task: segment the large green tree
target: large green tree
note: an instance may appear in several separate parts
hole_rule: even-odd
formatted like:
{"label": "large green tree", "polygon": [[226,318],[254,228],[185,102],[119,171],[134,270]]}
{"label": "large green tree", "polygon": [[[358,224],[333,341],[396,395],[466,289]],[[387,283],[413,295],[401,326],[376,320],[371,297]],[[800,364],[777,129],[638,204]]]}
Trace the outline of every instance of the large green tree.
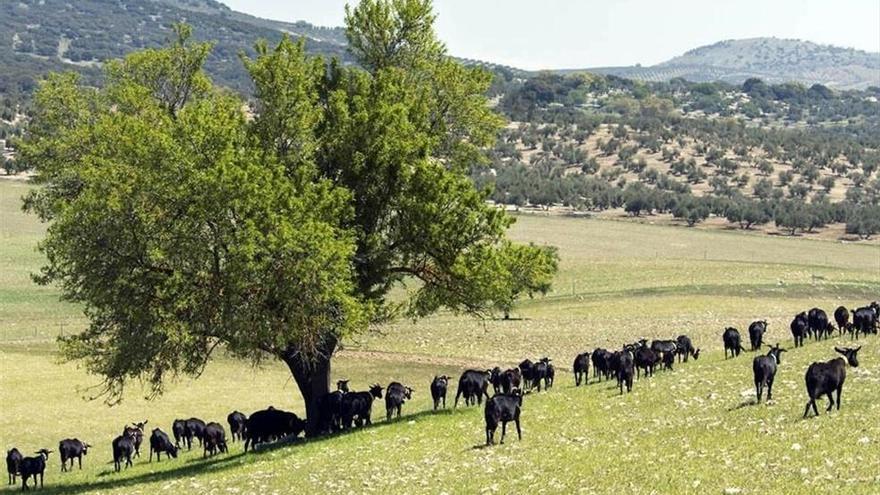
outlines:
{"label": "large green tree", "polygon": [[[261,42],[253,59],[243,59],[256,89],[248,113],[240,99],[212,85],[200,69],[211,45],[190,42],[188,28],[178,27],[178,39],[167,48],[138,52],[108,66],[106,84],[100,91],[82,87],[74,76],[50,76],[36,98],[37,111],[21,156],[37,169],[42,187],[28,198],[25,206],[52,224],[41,247],[49,259],[37,281],[60,284],[65,298],[82,304],[91,322],[87,331],[62,341],[67,357],[85,360],[90,370],[102,376],[110,398],[117,398],[128,379],[148,379],[157,394],[169,374],[198,374],[218,348],[254,362],[273,357],[287,364],[304,398],[311,434],[322,429],[318,401],[329,389],[331,360],[341,338],[397,316],[422,317],[443,308],[484,317],[508,307],[519,294],[546,291],[558,265],[553,249],[511,244],[504,235],[512,219],[484,202],[489,192],[476,190],[465,173],[483,160],[483,148],[492,144],[501,122],[484,97],[492,79],[483,70],[462,66],[448,57],[433,31],[434,18],[430,0],[366,0],[346,12],[350,45],[360,67],[344,67],[305,54],[303,45],[286,38],[272,48]],[[406,284],[405,298],[388,299],[391,288]]]}

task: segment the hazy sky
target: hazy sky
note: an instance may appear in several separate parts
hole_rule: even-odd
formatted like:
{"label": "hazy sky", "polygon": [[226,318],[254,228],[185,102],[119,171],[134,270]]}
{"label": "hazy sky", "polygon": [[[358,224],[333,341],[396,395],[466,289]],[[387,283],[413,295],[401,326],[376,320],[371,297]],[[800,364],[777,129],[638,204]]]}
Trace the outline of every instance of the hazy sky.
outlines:
{"label": "hazy sky", "polygon": [[[636,64],[651,65],[668,59],[692,48],[721,40],[765,36],[801,39],[876,52],[880,50],[880,0],[540,0],[434,0],[438,15],[437,30],[453,55],[501,63],[526,69],[575,68]],[[262,17],[288,21],[303,20],[319,25],[336,26],[343,24],[345,4],[357,0],[222,0],[232,8]]]}

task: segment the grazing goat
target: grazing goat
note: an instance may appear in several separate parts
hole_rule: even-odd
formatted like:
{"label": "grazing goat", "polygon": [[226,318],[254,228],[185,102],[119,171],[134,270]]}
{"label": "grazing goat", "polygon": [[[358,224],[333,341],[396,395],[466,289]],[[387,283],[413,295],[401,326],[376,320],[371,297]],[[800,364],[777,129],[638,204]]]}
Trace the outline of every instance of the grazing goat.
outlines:
{"label": "grazing goat", "polygon": [[444,410],[446,406],[446,399],[448,384],[450,377],[444,375],[439,376],[435,376],[432,381],[430,388],[431,393],[434,405],[435,412],[439,408],[441,400]]}
{"label": "grazing goat", "polygon": [[728,356],[728,352],[730,352],[730,357],[738,357],[744,350],[741,344],[741,337],[739,331],[731,327],[727,327],[722,336],[725,353],[725,360]]}
{"label": "grazing goat", "polygon": [[781,353],[787,350],[780,348],[778,343],[773,348],[772,346],[765,356],[758,356],[754,358],[753,363],[754,382],[756,387],[757,403],[761,402],[764,387],[767,386],[767,400],[772,400],[772,389],[778,365],[781,364]]}
{"label": "grazing goat", "polygon": [[70,469],[73,469],[74,459],[78,460],[79,468],[82,469],[82,456],[87,454],[90,445],[87,444],[77,439],[65,439],[60,441],[58,450],[62,464],[61,468],[62,472],[67,471],[67,461],[70,460]]}
{"label": "grazing goat", "polygon": [[398,382],[391,382],[386,389],[385,397],[386,407],[386,420],[390,421],[395,410],[397,414],[397,418],[401,417],[403,403],[412,398],[413,389],[405,386]]}
{"label": "grazing goat", "polygon": [[494,435],[500,422],[502,426],[502,433],[500,443],[503,444],[505,439],[507,423],[511,421],[515,423],[519,440],[522,439],[520,420],[522,401],[522,392],[518,390],[511,394],[500,394],[496,395],[487,401],[484,413],[486,428],[486,446],[494,444]]}
{"label": "grazing goat", "polygon": [[688,362],[689,357],[693,357],[696,361],[699,357],[700,349],[695,349],[691,339],[686,335],[679,335],[676,340],[677,348],[676,350],[679,356],[680,361]]}
{"label": "grazing goat", "polygon": [[150,444],[150,456],[149,461],[152,462],[152,456],[155,451],[157,458],[157,462],[161,461],[161,454],[165,453],[167,458],[177,458],[178,449],[170,440],[167,434],[158,428],[153,429],[153,430],[149,440]]}
{"label": "grazing goat", "polygon": [[573,370],[576,386],[580,386],[583,381],[587,385],[589,381],[590,352],[585,352],[576,356],[573,363]]}
{"label": "grazing goat", "polygon": [[808,368],[805,375],[805,379],[809,400],[805,408],[803,418],[807,417],[811,406],[815,415],[819,415],[816,403],[816,399],[826,394],[830,402],[825,412],[830,411],[835,404],[832,394],[836,391],[837,399],[837,409],[840,410],[842,389],[846,378],[846,363],[855,368],[859,366],[857,354],[861,346],[855,349],[834,347],[834,350],[844,356],[846,360],[839,357],[827,362],[814,362]]}
{"label": "grazing goat", "polygon": [[261,443],[270,442],[291,434],[295,438],[306,429],[306,422],[293,413],[280,410],[270,407],[266,409],[252,413],[246,422],[244,451],[247,452],[249,446],[253,449]]}
{"label": "grazing goat", "polygon": [[8,475],[8,484],[13,486],[16,482],[16,478],[19,472],[21,460],[24,458],[17,448],[13,448],[7,451],[6,459],[6,463]]}
{"label": "grazing goat", "polygon": [[28,490],[27,482],[30,476],[34,478],[34,488],[37,484],[37,477],[39,476],[40,489],[44,486],[43,481],[46,464],[49,454],[53,451],[45,449],[40,449],[35,457],[26,457],[22,458],[19,465],[19,469],[22,479],[22,490]]}
{"label": "grazing goat", "polygon": [[218,453],[228,453],[225,431],[220,423],[212,422],[206,425],[203,431],[203,458],[205,458],[209,455],[213,456]]}
{"label": "grazing goat", "polygon": [[193,417],[184,421],[184,427],[183,436],[188,450],[191,450],[193,438],[198,439],[200,446],[203,446],[204,440],[204,434],[205,422],[198,418]]}

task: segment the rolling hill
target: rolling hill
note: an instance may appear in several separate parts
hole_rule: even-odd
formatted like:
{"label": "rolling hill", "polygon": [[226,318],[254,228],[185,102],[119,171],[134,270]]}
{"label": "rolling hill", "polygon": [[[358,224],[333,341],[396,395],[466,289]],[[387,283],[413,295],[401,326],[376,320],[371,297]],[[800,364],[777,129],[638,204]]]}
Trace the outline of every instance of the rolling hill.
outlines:
{"label": "rolling hill", "polygon": [[807,41],[772,38],[752,38],[747,39],[723,41],[691,50],[682,55],[653,66],[609,67],[585,69],[590,72],[615,75],[632,79],[658,82],[678,78],[696,82],[722,81],[740,85],[744,80],[755,77],[773,83],[794,81],[809,85],[817,83],[837,89],[860,89],[880,85],[880,53],[817,44]]}
{"label": "rolling hill", "polygon": [[321,28],[303,22],[289,23],[266,20],[232,11],[223,4],[210,0],[85,0],[74,2],[59,0],[25,0],[18,2],[0,2],[0,90],[0,94],[29,93],[42,75],[51,70],[78,70],[90,80],[98,80],[101,63],[109,59],[118,58],[131,51],[163,44],[172,32],[170,27],[177,22],[185,22],[193,26],[195,38],[216,42],[206,68],[217,83],[241,91],[247,91],[249,82],[237,55],[242,52],[249,52],[257,39],[278,40],[284,32],[307,39],[307,51],[337,57],[348,63],[344,32],[341,28]]}

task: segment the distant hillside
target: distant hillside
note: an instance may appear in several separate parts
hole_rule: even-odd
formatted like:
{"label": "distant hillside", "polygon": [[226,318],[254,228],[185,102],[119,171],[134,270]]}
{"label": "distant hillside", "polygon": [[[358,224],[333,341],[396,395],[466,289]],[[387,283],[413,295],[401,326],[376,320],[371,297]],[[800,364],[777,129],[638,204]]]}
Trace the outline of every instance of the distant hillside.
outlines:
{"label": "distant hillside", "polygon": [[74,2],[63,0],[0,1],[0,94],[28,93],[33,89],[34,81],[51,70],[78,70],[90,78],[99,78],[101,62],[120,57],[133,50],[161,45],[168,39],[173,23],[185,21],[194,27],[195,38],[217,42],[207,65],[207,69],[217,83],[239,90],[247,90],[248,80],[238,59],[239,52],[250,52],[255,41],[261,38],[276,41],[286,32],[307,38],[307,51],[349,60],[342,28],[322,28],[302,22],[290,23],[265,20],[233,11],[221,3],[211,0],[78,0]]}
{"label": "distant hillside", "polygon": [[722,81],[739,85],[748,78],[756,77],[771,83],[795,81],[809,85],[817,83],[837,89],[864,89],[870,86],[880,86],[880,53],[871,53],[853,49],[822,45],[806,41],[771,38],[754,38],[739,40],[728,40],[697,48],[670,60],[653,66],[611,67],[584,69],[590,72],[615,75],[632,79],[658,82],[678,78],[699,82]]}

